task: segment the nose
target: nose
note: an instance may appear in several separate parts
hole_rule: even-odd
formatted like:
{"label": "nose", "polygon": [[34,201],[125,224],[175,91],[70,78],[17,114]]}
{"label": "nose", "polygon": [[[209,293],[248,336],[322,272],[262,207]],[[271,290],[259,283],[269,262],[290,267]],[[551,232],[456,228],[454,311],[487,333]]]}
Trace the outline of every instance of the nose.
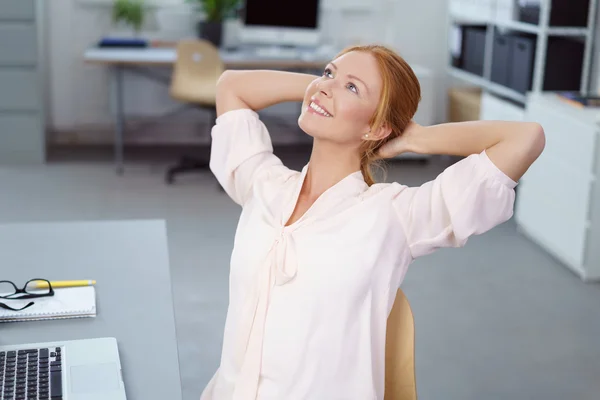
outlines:
{"label": "nose", "polygon": [[331,80],[327,80],[329,81],[320,82],[317,86],[318,89],[321,94],[328,98],[330,98],[332,94],[332,86]]}

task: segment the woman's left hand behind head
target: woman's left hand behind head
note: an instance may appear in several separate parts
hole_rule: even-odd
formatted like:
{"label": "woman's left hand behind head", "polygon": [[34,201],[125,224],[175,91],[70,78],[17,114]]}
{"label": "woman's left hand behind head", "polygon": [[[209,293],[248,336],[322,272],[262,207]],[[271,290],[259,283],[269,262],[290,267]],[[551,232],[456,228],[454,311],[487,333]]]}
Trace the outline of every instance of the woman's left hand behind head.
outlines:
{"label": "woman's left hand behind head", "polygon": [[424,127],[413,121],[411,121],[401,135],[389,141],[380,148],[378,153],[381,158],[393,158],[403,153],[416,151],[411,146],[412,140]]}

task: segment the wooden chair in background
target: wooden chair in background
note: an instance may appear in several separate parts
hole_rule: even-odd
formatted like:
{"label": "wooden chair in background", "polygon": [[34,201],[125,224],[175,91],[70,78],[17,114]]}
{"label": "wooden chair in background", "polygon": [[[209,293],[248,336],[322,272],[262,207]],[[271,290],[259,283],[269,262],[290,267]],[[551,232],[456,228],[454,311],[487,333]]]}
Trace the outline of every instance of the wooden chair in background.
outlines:
{"label": "wooden chair in background", "polygon": [[[191,104],[199,108],[209,111],[210,119],[208,125],[209,133],[216,119],[216,83],[225,69],[217,47],[207,40],[198,39],[196,40],[183,40],[177,43],[177,58],[175,63],[169,92],[172,98],[182,102]],[[204,171],[208,169],[209,160],[191,156],[183,156],[176,165],[168,169],[165,177],[166,183],[172,183],[177,175],[185,173]]]}

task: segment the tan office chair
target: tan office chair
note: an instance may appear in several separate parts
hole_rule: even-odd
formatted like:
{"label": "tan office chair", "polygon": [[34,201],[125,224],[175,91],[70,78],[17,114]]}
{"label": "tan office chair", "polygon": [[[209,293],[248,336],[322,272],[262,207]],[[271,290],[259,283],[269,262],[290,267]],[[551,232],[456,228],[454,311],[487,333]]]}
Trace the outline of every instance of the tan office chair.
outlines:
{"label": "tan office chair", "polygon": [[[210,112],[209,130],[213,126],[216,118],[216,84],[220,76],[225,70],[224,64],[221,59],[218,48],[207,40],[200,39],[196,40],[181,40],[177,46],[177,57],[174,67],[170,88],[170,95],[176,100],[194,105]],[[196,171],[208,170],[208,160],[204,160],[186,156],[181,159],[178,164],[168,169],[165,179],[168,183],[172,183],[176,175]]]}
{"label": "tan office chair", "polygon": [[406,297],[401,289],[398,289],[395,301],[387,322],[385,369],[385,400],[417,400],[415,370],[414,344],[415,343],[414,320],[411,307]]}

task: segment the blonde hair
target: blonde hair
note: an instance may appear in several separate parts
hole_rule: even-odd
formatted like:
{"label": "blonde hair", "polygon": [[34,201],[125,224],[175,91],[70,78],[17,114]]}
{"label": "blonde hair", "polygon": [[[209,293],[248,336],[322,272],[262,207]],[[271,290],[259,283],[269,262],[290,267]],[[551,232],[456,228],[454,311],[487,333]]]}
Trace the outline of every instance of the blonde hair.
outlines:
{"label": "blonde hair", "polygon": [[349,47],[341,51],[335,58],[354,51],[369,53],[376,59],[383,82],[381,95],[377,108],[370,121],[371,131],[376,131],[382,127],[391,128],[391,133],[386,138],[379,140],[366,140],[361,147],[361,171],[366,182],[369,186],[375,183],[373,168],[378,167],[380,158],[377,154],[378,150],[387,142],[401,135],[412,119],[417,110],[421,97],[420,83],[413,70],[403,58],[391,49],[381,45],[362,45]]}

